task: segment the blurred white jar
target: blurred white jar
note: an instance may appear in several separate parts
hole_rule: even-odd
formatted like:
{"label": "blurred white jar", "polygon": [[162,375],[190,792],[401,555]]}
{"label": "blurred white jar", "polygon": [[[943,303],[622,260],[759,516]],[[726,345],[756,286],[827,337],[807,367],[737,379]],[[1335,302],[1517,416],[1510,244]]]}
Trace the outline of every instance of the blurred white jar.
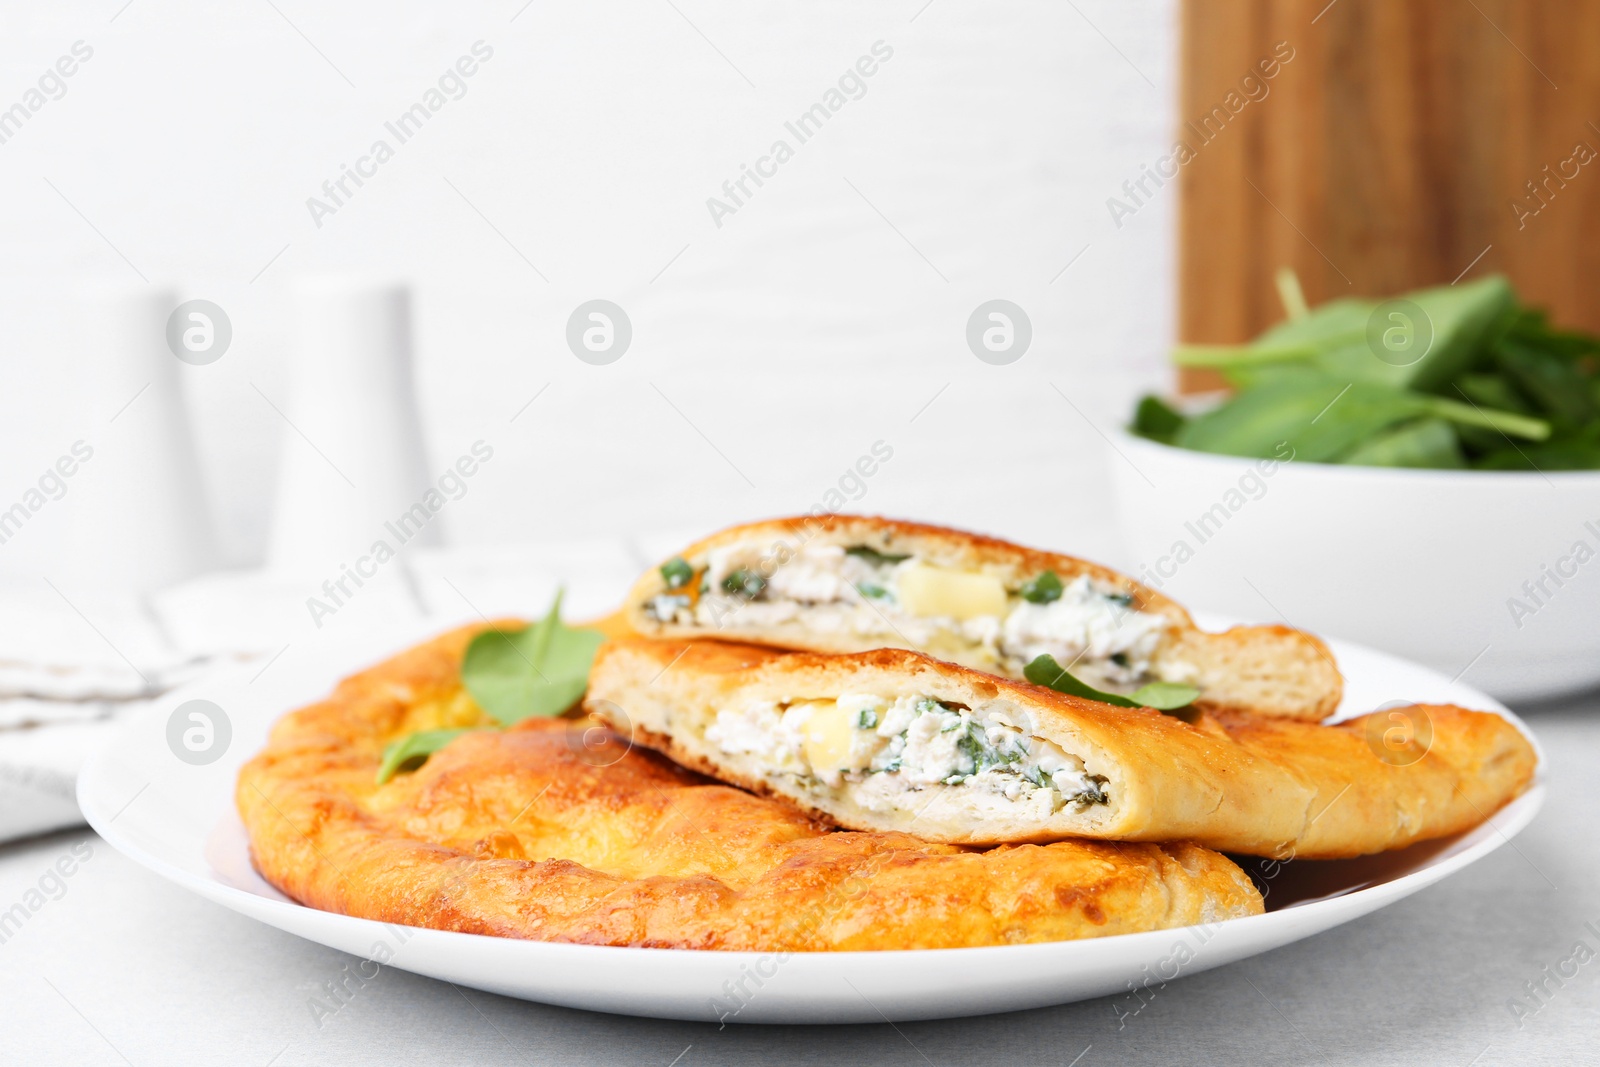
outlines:
{"label": "blurred white jar", "polygon": [[[217,549],[188,413],[180,385],[181,374],[203,372],[203,367],[180,360],[168,343],[169,325],[182,314],[180,297],[163,286],[104,284],[84,289],[75,331],[82,340],[77,354],[79,404],[74,425],[64,428],[58,447],[77,469],[63,478],[68,520],[67,550],[48,570],[67,585],[103,593],[152,591],[216,566]],[[184,351],[194,363],[205,358],[198,347]],[[215,322],[209,323],[209,345],[218,341]],[[56,474],[66,470],[58,457]]]}
{"label": "blurred white jar", "polygon": [[[405,285],[359,278],[329,277],[298,281],[292,290],[293,320],[287,399],[267,398],[283,417],[283,442],[268,558],[273,569],[296,574],[322,574],[351,561],[382,538],[399,547],[385,527],[406,515],[429,487],[414,387],[410,295]],[[406,527],[409,543],[426,545],[439,543],[436,521]]]}

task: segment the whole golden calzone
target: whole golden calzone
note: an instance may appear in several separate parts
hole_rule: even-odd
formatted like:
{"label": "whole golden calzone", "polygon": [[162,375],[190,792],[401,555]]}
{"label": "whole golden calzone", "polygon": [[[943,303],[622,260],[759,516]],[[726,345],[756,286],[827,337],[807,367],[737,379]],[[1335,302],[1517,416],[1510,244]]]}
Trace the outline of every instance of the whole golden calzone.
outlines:
{"label": "whole golden calzone", "polygon": [[1386,711],[1329,726],[1231,713],[1197,715],[1194,724],[1149,709],[1112,707],[891,648],[836,657],[710,642],[635,641],[605,645],[592,670],[586,705],[590,713],[684,764],[753,790],[780,796],[852,830],[908,831],[928,840],[972,844],[1088,838],[1134,841],[1190,840],[1225,851],[1277,857],[1341,858],[1387,850],[1472,828],[1524,790],[1532,779],[1536,758],[1528,739],[1501,716],[1438,705],[1409,708],[1396,726]]}
{"label": "whole golden calzone", "polygon": [[1285,626],[1241,626],[1216,634],[1199,630],[1181,605],[1118,572],[1070,556],[1039,551],[963,531],[872,517],[819,514],[736,526],[694,544],[639,579],[624,605],[629,626],[643,636],[668,639],[711,638],[821,653],[849,653],[883,647],[907,648],[1021,681],[1027,663],[1045,653],[1100,690],[1126,694],[1153,680],[1199,687],[1199,707],[1315,721],[1328,717],[1339,705],[1343,683],[1332,656],[1320,639]]}
{"label": "whole golden calzone", "polygon": [[268,746],[241,770],[235,795],[257,867],[268,881],[296,900],[313,907],[387,922],[512,937],[610,945],[774,951],[940,948],[1087,938],[1207,922],[1262,912],[1261,897],[1241,870],[1223,856],[1189,844],[1133,845],[1073,842],[979,850],[927,843],[905,834],[837,832],[786,804],[709,781],[592,724],[547,719],[462,735],[416,770],[379,787],[373,779],[385,744],[415,729],[473,725],[484,721],[459,684],[458,669],[471,629],[444,636],[341,683],[329,699],[287,715],[273,729]]}

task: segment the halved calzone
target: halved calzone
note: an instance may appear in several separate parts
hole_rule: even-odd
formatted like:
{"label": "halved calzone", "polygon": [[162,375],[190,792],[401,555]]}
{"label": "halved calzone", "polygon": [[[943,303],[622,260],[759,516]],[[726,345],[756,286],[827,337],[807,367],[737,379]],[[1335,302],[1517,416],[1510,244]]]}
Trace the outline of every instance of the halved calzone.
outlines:
{"label": "halved calzone", "polygon": [[1283,625],[1237,627],[1216,635],[1198,630],[1183,608],[1159,593],[1107,568],[1064,555],[1036,551],[982,536],[936,527],[868,517],[807,516],[734,527],[695,544],[639,579],[625,605],[629,625],[644,636],[663,638],[711,637],[814,652],[845,653],[884,647],[907,648],[1017,680],[1028,663],[1046,653],[1092,687],[1124,695],[1153,680],[1199,687],[1199,707],[1319,721],[1337,709],[1343,680],[1321,640]]}
{"label": "halved calzone", "polygon": [[1134,841],[1189,839],[1214,849],[1274,857],[1337,858],[1383,851],[1473,827],[1525,789],[1533,777],[1536,757],[1528,740],[1503,717],[1447,705],[1412,708],[1417,736],[1397,739],[1385,713],[1327,726],[1227,712],[1198,715],[1193,724],[1149,709],[1112,707],[895,649],[838,656],[790,653],[711,641],[682,643],[639,640],[603,646],[593,669],[585,708],[593,715],[683,764],[750,789],[779,796],[850,829],[905,832],[933,841],[979,845],[1080,837]]}

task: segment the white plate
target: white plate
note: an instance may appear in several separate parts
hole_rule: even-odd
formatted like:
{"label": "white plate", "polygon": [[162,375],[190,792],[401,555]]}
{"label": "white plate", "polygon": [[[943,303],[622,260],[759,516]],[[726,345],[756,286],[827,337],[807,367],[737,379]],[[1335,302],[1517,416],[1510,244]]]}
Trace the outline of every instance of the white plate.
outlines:
{"label": "white plate", "polygon": [[[307,939],[409,971],[508,996],[598,1011],[702,1021],[789,1023],[852,1023],[953,1017],[1025,1009],[1121,992],[1137,1008],[1133,988],[1216,967],[1293,942],[1386,906],[1484,857],[1526,826],[1543,803],[1541,782],[1483,826],[1457,837],[1359,861],[1280,863],[1240,860],[1265,879],[1268,913],[1212,925],[1080,941],[952,950],[771,954],[579,946],[392,926],[303,907],[281,895],[254,872],[231,796],[237,769],[263,745],[268,728],[283,712],[326,694],[337,680],[372,659],[371,649],[326,648],[312,660],[286,658],[252,682],[248,672],[215,678],[174,693],[129,721],[90,758],[78,782],[78,800],[91,827],[122,853],[207,899]],[[1489,697],[1431,671],[1362,647],[1332,642],[1348,685],[1342,713],[1355,714],[1393,701],[1448,702],[1497,711],[1523,725]],[[166,742],[168,718],[177,705],[198,697],[218,704],[232,724],[227,750],[210,765],[192,766],[176,758]]]}

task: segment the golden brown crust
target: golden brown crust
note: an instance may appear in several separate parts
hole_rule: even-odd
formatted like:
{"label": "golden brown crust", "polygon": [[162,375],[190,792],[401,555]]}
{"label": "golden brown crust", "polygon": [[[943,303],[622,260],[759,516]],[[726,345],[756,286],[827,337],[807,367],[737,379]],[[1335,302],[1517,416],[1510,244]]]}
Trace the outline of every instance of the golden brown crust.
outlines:
{"label": "golden brown crust", "polygon": [[[1165,617],[1170,629],[1154,662],[1183,676],[1192,675],[1203,691],[1197,705],[1212,711],[1241,710],[1274,717],[1321,721],[1337,710],[1344,682],[1326,645],[1316,637],[1284,626],[1239,626],[1217,635],[1199,630],[1185,609],[1159,592],[1109,568],[1071,556],[1028,548],[983,535],[937,526],[878,517],[825,514],[762,521],[731,527],[684,548],[678,555],[696,565],[715,549],[742,544],[764,545],[764,557],[774,569],[809,543],[862,544],[885,553],[910,552],[941,566],[992,572],[1012,587],[1049,569],[1066,581],[1082,576],[1131,597],[1134,609]],[[712,632],[702,626],[660,622],[645,609],[650,600],[668,590],[658,569],[652,568],[637,581],[623,606],[628,625],[641,636],[663,639],[721,638],[792,650],[844,654],[887,645],[912,648],[984,670],[1004,670],[1001,666],[956,650],[914,646],[888,623],[881,633],[863,634],[847,630],[808,629],[801,623],[773,626],[745,623],[733,612]]]}
{"label": "golden brown crust", "polygon": [[904,834],[834,832],[788,805],[720,785],[579,722],[546,719],[463,735],[417,770],[378,787],[373,778],[384,745],[409,730],[482,721],[459,687],[459,661],[476,627],[443,636],[343,682],[327,700],[291,713],[274,725],[268,746],[241,770],[235,795],[258,868],[271,884],[309,906],[389,922],[495,935],[596,944],[775,951],[957,947],[1082,938],[1178,926],[1261,912],[1260,897],[1242,871],[1224,857],[1188,844],[1130,845],[1072,842],[981,851],[928,843]]}
{"label": "golden brown crust", "polygon": [[[966,844],[1054,840],[1069,836],[1142,841],[1189,839],[1225,851],[1282,857],[1337,858],[1382,851],[1474,827],[1527,788],[1536,766],[1533,748],[1517,729],[1498,715],[1438,705],[1404,709],[1427,735],[1414,748],[1395,750],[1385,741],[1395,712],[1380,712],[1331,726],[1231,713],[1205,714],[1192,725],[1153,710],[1112,707],[891,648],[839,657],[715,642],[659,642],[640,639],[606,646],[594,666],[587,705],[592,713],[681,762],[743,787],[781,795],[811,813],[855,830],[907,830],[927,839]],[[717,711],[740,709],[755,700],[784,701],[836,697],[844,693],[931,697],[967,706],[977,714],[998,713],[1026,734],[1052,742],[1107,780],[1108,803],[1044,813],[1021,808],[975,813],[962,786],[925,785],[906,806],[873,805],[873,796],[773,772],[764,756],[725,752],[704,736]]]}

